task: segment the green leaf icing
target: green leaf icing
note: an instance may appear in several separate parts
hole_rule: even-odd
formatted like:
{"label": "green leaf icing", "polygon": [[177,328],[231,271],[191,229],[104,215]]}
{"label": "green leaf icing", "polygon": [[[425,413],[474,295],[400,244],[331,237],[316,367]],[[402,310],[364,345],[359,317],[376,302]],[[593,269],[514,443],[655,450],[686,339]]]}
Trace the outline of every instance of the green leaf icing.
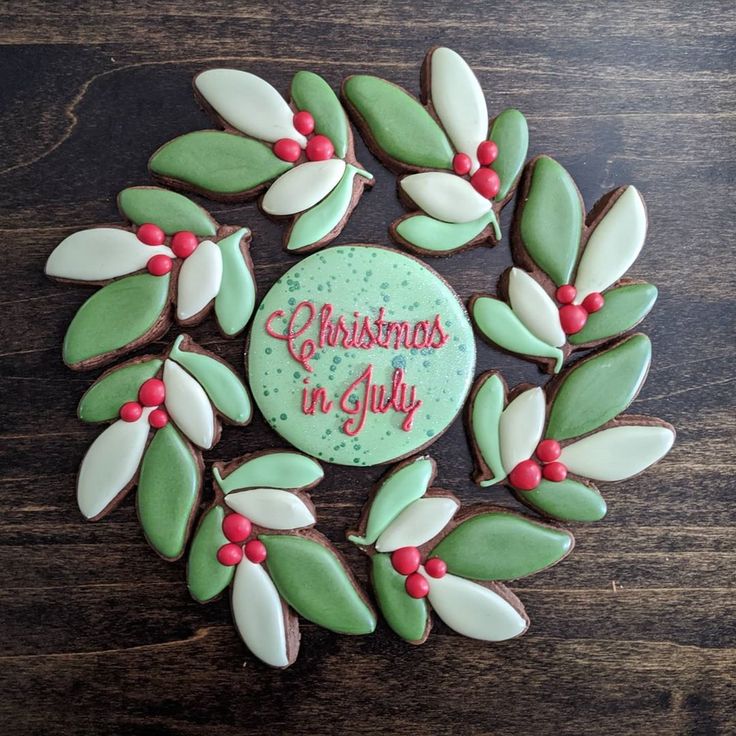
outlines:
{"label": "green leaf icing", "polygon": [[538,266],[558,285],[569,283],[577,259],[583,223],[583,213],[581,200],[573,179],[559,163],[549,157],[543,156],[534,162],[530,188],[521,213],[520,232],[525,250]]}
{"label": "green leaf icing", "polygon": [[348,124],[347,118],[340,102],[332,89],[323,78],[316,74],[308,71],[299,71],[294,76],[291,87],[291,97],[299,110],[305,110],[311,113],[315,122],[315,132],[327,136],[333,144],[336,156],[343,158],[347,155],[349,137]]}
{"label": "green leaf icing", "polygon": [[157,552],[167,559],[176,559],[183,553],[192,512],[199,496],[200,480],[200,469],[191,449],[171,423],[157,430],[143,457],[138,485],[137,500],[138,514],[146,537]]}
{"label": "green leaf icing", "polygon": [[67,329],[63,345],[63,359],[69,366],[125,348],[152,329],[169,303],[169,274],[160,277],[149,274],[136,274],[110,283],[91,296],[80,308]]}
{"label": "green leaf icing", "polygon": [[[462,248],[478,236],[490,222],[497,226],[495,215],[492,210],[476,220],[466,223],[448,223],[438,220],[426,215],[415,215],[400,221],[396,228],[398,235],[413,246],[432,252],[447,252]],[[497,233],[497,239],[501,238]]]}
{"label": "green leaf icing", "polygon": [[453,150],[444,132],[421,104],[399,87],[375,76],[358,75],[347,78],[343,86],[343,93],[365,123],[374,142],[387,156],[406,165],[421,168],[452,169]]}
{"label": "green leaf icing", "polygon": [[630,337],[612,348],[602,351],[572,367],[566,374],[557,390],[550,410],[546,436],[554,439],[561,440],[579,436],[596,429],[626,409],[633,400],[645,379],[651,359],[651,343],[646,335],[638,334]]}
{"label": "green leaf icing", "polygon": [[209,601],[219,595],[230,584],[236,567],[224,566],[219,563],[216,556],[219,548],[228,542],[222,530],[222,524],[225,514],[224,509],[218,505],[209,509],[202,518],[193,539],[189,552],[187,568],[187,582],[190,593],[194,599],[203,602]]}
{"label": "green leaf icing", "polygon": [[362,545],[372,545],[380,535],[388,526],[406,507],[425,493],[431,480],[434,470],[433,462],[428,457],[421,457],[389,474],[382,482],[379,489],[371,503],[364,537],[354,536],[348,537],[351,542]]}
{"label": "green leaf icing", "polygon": [[402,638],[411,642],[416,642],[422,639],[427,626],[428,612],[425,600],[414,598],[407,594],[405,587],[406,577],[395,571],[392,564],[390,554],[375,554],[372,558],[371,578],[377,601],[383,615],[391,629]]}
{"label": "green leaf icing", "polygon": [[559,482],[551,482],[543,479],[537,488],[529,492],[523,491],[518,494],[524,503],[552,518],[563,521],[576,522],[591,522],[600,520],[605,516],[607,511],[606,502],[596,489],[574,480],[569,478]]}
{"label": "green leaf icing", "polygon": [[146,380],[155,376],[162,364],[161,359],[152,359],[124,365],[111,371],[100,378],[87,390],[80,401],[78,408],[78,416],[82,421],[92,423],[109,421],[118,418],[120,408],[124,403],[137,400],[139,388]]}
{"label": "green leaf icing", "polygon": [[276,178],[292,167],[290,163],[283,161],[274,155],[271,148],[253,139],[221,131],[205,130],[189,133],[174,139],[157,150],[150,159],[149,166],[154,174],[218,194],[237,194],[249,191]]}
{"label": "green leaf icing", "polygon": [[646,283],[639,283],[617,287],[605,293],[605,305],[600,311],[590,314],[584,328],[579,332],[568,337],[570,344],[578,345],[604,339],[618,335],[632,328],[637,324],[649,313],[657,298],[657,289],[654,285]]}
{"label": "green leaf icing", "polygon": [[478,328],[487,339],[504,349],[522,355],[551,358],[555,360],[555,372],[560,370],[563,360],[563,353],[559,348],[549,345],[538,338],[530,332],[507,304],[499,300],[488,297],[479,297],[472,302],[471,314]]}
{"label": "green leaf icing", "polygon": [[205,210],[183,195],[164,189],[149,187],[130,187],[120,192],[118,196],[118,208],[125,217],[135,224],[153,223],[159,226],[166,234],[171,235],[179,231],[190,231],[201,237],[215,236],[218,226]]}
{"label": "green leaf icing", "polygon": [[490,469],[494,477],[489,480],[482,481],[480,485],[485,487],[498,483],[506,477],[501,460],[499,424],[505,401],[505,389],[502,381],[499,376],[494,374],[485,380],[476,392],[472,401],[471,416],[471,428],[475,443],[484,461]]}
{"label": "green leaf icing", "polygon": [[246,263],[241,248],[241,240],[248,231],[245,227],[218,242],[223,261],[223,271],[220,289],[215,299],[215,313],[219,326],[227,336],[234,336],[244,329],[252,315],[255,304],[256,287],[253,275]]}
{"label": "green leaf icing", "polygon": [[525,162],[528,148],[528,127],[526,119],[519,110],[512,108],[507,108],[496,117],[491,128],[489,139],[494,141],[498,147],[498,155],[491,167],[498,175],[502,186],[494,199],[500,201],[506,197],[520,173]]}
{"label": "green leaf icing", "polygon": [[268,571],[280,594],[295,611],[305,618],[334,632],[348,634],[369,634],[375,629],[376,621],[373,613],[356,589],[352,580],[334,551],[322,543],[297,535],[262,535],[258,537],[266,546]]}
{"label": "green leaf icing", "polygon": [[208,355],[196,352],[182,350],[181,345],[184,337],[180,336],[176,339],[169,356],[184,368],[199,382],[218,411],[231,421],[237,424],[247,423],[251,416],[251,403],[246,388],[231,368],[222,362]]}
{"label": "green leaf icing", "polygon": [[462,522],[431,552],[431,556],[438,556],[446,562],[449,572],[467,578],[486,581],[499,580],[512,580],[532,574],[556,563],[568,554],[573,545],[573,537],[569,532],[542,524],[520,515],[494,511],[473,516]]}
{"label": "green leaf icing", "polygon": [[310,457],[295,452],[274,452],[257,456],[245,461],[242,465],[223,479],[217,468],[213,468],[213,473],[220,487],[225,494],[237,489],[263,487],[292,490],[314,485],[324,477],[321,466]]}

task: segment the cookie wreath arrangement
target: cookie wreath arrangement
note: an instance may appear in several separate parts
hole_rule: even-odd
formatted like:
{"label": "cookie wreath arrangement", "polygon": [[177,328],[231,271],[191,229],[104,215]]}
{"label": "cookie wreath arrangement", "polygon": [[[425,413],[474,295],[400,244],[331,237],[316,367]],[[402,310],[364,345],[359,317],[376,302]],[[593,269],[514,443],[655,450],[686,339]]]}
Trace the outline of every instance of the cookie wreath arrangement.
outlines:
{"label": "cookie wreath arrangement", "polygon": [[[149,160],[156,186],[131,187],[118,194],[121,223],[73,232],[49,256],[45,272],[58,281],[100,285],[73,317],[63,342],[63,362],[76,371],[110,365],[80,399],[79,420],[104,426],[82,459],[76,485],[79,509],[90,522],[102,519],[135,488],[138,517],[147,542],[166,561],[187,557],[187,585],[193,598],[205,604],[229,592],[233,622],[250,653],[272,667],[289,667],[298,656],[300,617],[340,634],[369,635],[376,627],[378,609],[396,635],[416,645],[427,640],[434,616],[461,635],[490,642],[518,637],[530,626],[523,605],[505,583],[546,570],[573,552],[574,536],[566,524],[598,521],[606,515],[606,502],[595,484],[627,480],[661,459],[674,443],[674,428],[660,419],[624,413],[645,383],[652,348],[645,334],[630,332],[650,311],[658,294],[651,284],[624,278],[645,243],[647,220],[643,199],[633,186],[617,187],[586,213],[574,180],[557,161],[542,155],[527,162],[528,129],[522,112],[508,108],[489,120],[485,97],[471,68],[452,49],[433,48],[422,66],[420,99],[387,80],[365,75],[345,79],[341,100],[322,78],[308,71],[294,74],[288,101],[267,82],[244,70],[208,69],[194,77],[195,97],[214,118],[216,129],[190,132],[162,146]],[[370,493],[362,513],[347,521],[347,539],[369,557],[372,597],[364,590],[333,543],[317,530],[317,509],[310,493],[324,478],[325,462],[362,467],[394,462]],[[262,195],[259,206],[269,216],[288,219],[283,248],[295,254],[314,251],[287,270],[257,305],[249,228],[219,225],[206,210],[174,188],[228,203]],[[399,195],[411,211],[388,228],[400,248],[365,244],[327,245],[338,236],[372,177],[356,159],[348,114],[380,161],[399,176]],[[467,309],[442,277],[417,256],[439,256],[502,239],[497,214],[517,194],[511,237],[514,266],[501,276],[495,293],[472,295]],[[463,413],[479,487],[505,485],[531,512],[488,503],[466,505],[450,490],[434,487],[435,461],[423,452]],[[163,353],[118,360],[169,331],[200,323],[211,315],[225,338],[235,338],[247,328],[246,376],[181,332]],[[266,450],[206,467],[201,453],[216,446],[224,426],[245,427],[256,409],[293,449]],[[544,386],[508,386],[498,371],[476,374],[476,334],[500,349],[536,363],[553,376]],[[215,497],[202,509],[205,473],[210,477]],[[573,351],[588,353],[571,363]]]}

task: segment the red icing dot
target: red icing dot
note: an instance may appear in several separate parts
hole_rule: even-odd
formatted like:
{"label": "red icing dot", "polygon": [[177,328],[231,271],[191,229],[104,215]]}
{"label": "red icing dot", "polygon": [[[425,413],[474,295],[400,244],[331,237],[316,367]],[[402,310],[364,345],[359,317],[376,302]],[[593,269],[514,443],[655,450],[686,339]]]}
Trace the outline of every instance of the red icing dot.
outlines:
{"label": "red icing dot", "polygon": [[562,304],[569,304],[574,300],[576,295],[576,291],[575,287],[569,284],[567,284],[559,287],[556,291],[555,295],[558,302]]}
{"label": "red icing dot", "polygon": [[281,159],[288,162],[295,162],[299,157],[301,153],[301,149],[298,142],[292,139],[287,138],[283,138],[276,141],[273,146],[274,154]]}
{"label": "red icing dot", "polygon": [[217,558],[220,563],[225,566],[232,566],[238,564],[242,559],[243,555],[243,551],[240,545],[232,543],[227,543],[219,548],[217,552]]}
{"label": "red icing dot", "polygon": [[561,452],[560,444],[555,439],[545,439],[539,443],[536,449],[536,455],[539,460],[544,463],[549,463],[558,459]]}
{"label": "red icing dot", "polygon": [[311,113],[305,110],[296,113],[293,118],[293,124],[295,129],[301,134],[307,136],[313,132],[315,127],[315,122]]}
{"label": "red icing dot", "polygon": [[417,547],[408,546],[397,549],[393,552],[391,556],[392,565],[396,571],[403,575],[408,575],[415,572],[418,569],[421,559],[420,553]]}
{"label": "red icing dot", "polygon": [[562,328],[566,334],[575,334],[582,330],[586,323],[588,314],[584,307],[577,305],[567,304],[559,309],[560,323]]}
{"label": "red icing dot", "polygon": [[483,196],[490,199],[496,196],[500,189],[500,180],[496,172],[487,168],[481,168],[473,174],[470,181],[471,185]]}
{"label": "red icing dot", "polygon": [[155,276],[163,276],[171,271],[173,263],[171,258],[163,254],[158,254],[151,257],[147,262],[146,266],[149,273]]}
{"label": "red icing dot", "polygon": [[168,425],[169,417],[166,411],[160,408],[150,412],[148,419],[150,426],[156,429],[160,429]]}
{"label": "red icing dot", "polygon": [[180,258],[186,258],[190,256],[198,246],[198,240],[195,234],[189,231],[180,231],[175,233],[171,241],[171,248],[175,255]]}
{"label": "red icing dot", "polygon": [[165,234],[163,230],[155,224],[150,223],[146,223],[139,226],[136,232],[137,238],[142,242],[148,245],[154,246],[163,245],[165,238]]}
{"label": "red icing dot", "polygon": [[306,156],[311,161],[321,161],[331,159],[334,153],[334,147],[330,139],[323,135],[316,135],[308,141],[306,148]]}
{"label": "red icing dot", "polygon": [[567,468],[562,462],[551,462],[543,467],[542,473],[545,479],[554,482],[562,482],[567,476]]}
{"label": "red icing dot", "polygon": [[464,153],[456,153],[453,159],[453,170],[458,175],[463,176],[469,173],[472,163],[470,157]]}
{"label": "red icing dot", "polygon": [[489,140],[480,143],[477,149],[476,155],[479,163],[485,166],[489,165],[495,161],[498,155],[498,147],[494,141]]}
{"label": "red icing dot", "polygon": [[138,398],[141,404],[148,407],[158,406],[164,402],[166,393],[164,384],[162,380],[156,378],[152,378],[145,381],[139,389]]}
{"label": "red icing dot", "polygon": [[540,466],[533,460],[529,459],[518,463],[513,469],[509,475],[509,480],[512,486],[519,490],[530,491],[538,487],[541,480],[542,475]]}
{"label": "red icing dot", "polygon": [[431,577],[440,578],[444,576],[447,572],[447,565],[443,560],[437,557],[434,557],[427,560],[424,567],[426,571]]}
{"label": "red icing dot", "polygon": [[429,592],[429,584],[425,577],[415,571],[407,577],[405,583],[405,587],[406,591],[411,597],[419,599],[427,596]]}
{"label": "red icing dot", "polygon": [[593,292],[586,296],[582,303],[583,308],[590,314],[599,311],[604,305],[605,301],[603,295],[598,292]]}
{"label": "red icing dot", "polygon": [[142,407],[138,402],[130,401],[122,405],[119,411],[120,420],[121,419],[126,422],[133,422],[138,420],[142,414]]}
{"label": "red icing dot", "polygon": [[260,541],[255,539],[248,542],[245,546],[244,551],[247,559],[253,563],[258,564],[262,563],[267,558],[267,551],[265,545]]}
{"label": "red icing dot", "polygon": [[230,542],[244,542],[251,533],[252,527],[250,520],[246,517],[237,513],[231,513],[226,516],[223,521],[222,526],[223,533]]}

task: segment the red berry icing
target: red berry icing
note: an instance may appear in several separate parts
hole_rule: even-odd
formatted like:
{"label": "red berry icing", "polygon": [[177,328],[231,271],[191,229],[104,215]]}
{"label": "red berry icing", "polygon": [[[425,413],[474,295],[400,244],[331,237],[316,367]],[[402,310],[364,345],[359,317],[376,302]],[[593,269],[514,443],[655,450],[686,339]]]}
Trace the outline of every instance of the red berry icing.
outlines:
{"label": "red berry icing", "polygon": [[566,334],[575,334],[583,329],[586,323],[588,314],[584,307],[579,305],[567,304],[560,308],[559,313],[561,326]]}
{"label": "red berry icing", "polygon": [[477,149],[476,155],[479,163],[485,166],[489,165],[495,161],[498,155],[498,148],[495,142],[490,140],[480,143]]}
{"label": "red berry icing", "polygon": [[330,159],[334,154],[334,147],[330,139],[323,135],[316,135],[308,141],[306,149],[306,156],[311,161],[321,161]]}
{"label": "red berry icing", "polygon": [[471,158],[466,154],[461,152],[456,154],[453,159],[453,169],[456,174],[462,176],[468,174],[471,168]]}
{"label": "red berry icing", "polygon": [[150,426],[156,429],[160,429],[166,426],[169,420],[169,416],[165,410],[158,408],[150,413],[148,419]]}
{"label": "red berry icing", "polygon": [[230,513],[224,519],[222,525],[223,533],[230,542],[244,542],[252,532],[252,526],[250,520],[246,517],[237,513]]}
{"label": "red berry icing", "polygon": [[274,154],[281,159],[288,162],[295,162],[299,157],[301,153],[301,149],[298,142],[292,139],[287,138],[283,138],[276,141],[273,146]]}
{"label": "red berry icing", "polygon": [[543,466],[542,473],[545,479],[554,482],[562,482],[567,476],[567,468],[562,462],[552,462]]}
{"label": "red berry icing", "polygon": [[152,378],[145,381],[139,389],[138,398],[141,404],[148,407],[158,406],[164,402],[166,393],[164,384],[162,380],[156,378]]}
{"label": "red berry icing", "polygon": [[267,551],[265,546],[261,541],[254,539],[247,543],[244,548],[245,555],[250,562],[257,564],[263,563],[267,556]]}
{"label": "red berry icing", "polygon": [[442,578],[447,572],[447,566],[445,562],[438,557],[434,557],[427,560],[424,567],[428,575],[435,578]]}
{"label": "red berry icing", "polygon": [[406,591],[411,597],[419,599],[427,596],[429,592],[429,584],[425,577],[419,573],[415,572],[406,577],[405,586]]}
{"label": "red berry icing", "polygon": [[471,185],[483,196],[490,199],[496,196],[500,189],[500,180],[496,172],[487,168],[481,168],[473,174],[470,181]]}
{"label": "red berry icing", "polygon": [[296,113],[293,118],[293,124],[295,129],[301,134],[307,136],[313,132],[315,127],[315,122],[311,113],[305,110]]}
{"label": "red berry icing", "polygon": [[131,402],[127,402],[121,406],[119,413],[120,419],[126,422],[133,422],[138,420],[142,414],[142,407],[138,402],[132,401]]}
{"label": "red berry icing", "polygon": [[513,469],[509,475],[509,480],[512,486],[518,490],[531,491],[538,487],[541,481],[542,474],[540,466],[534,460],[528,459],[517,464]]}
{"label": "red berry icing", "polygon": [[555,295],[558,302],[562,304],[570,304],[576,297],[576,288],[570,284],[566,284],[559,287],[556,291]]}
{"label": "red berry icing", "polygon": [[418,568],[421,560],[421,556],[418,548],[409,546],[396,549],[391,556],[392,565],[396,571],[403,575],[408,575],[415,572]]}
{"label": "red berry icing", "polygon": [[217,558],[220,563],[225,566],[232,566],[238,564],[242,559],[243,555],[243,551],[240,545],[232,543],[227,543],[219,548],[217,552]]}
{"label": "red berry icing", "polygon": [[583,308],[589,313],[594,313],[603,308],[605,301],[603,295],[598,292],[593,292],[586,296],[582,303]]}
{"label": "red berry icing", "polygon": [[170,247],[176,256],[183,259],[189,257],[198,246],[198,240],[195,234],[189,231],[179,231],[173,235]]}
{"label": "red berry icing", "polygon": [[536,449],[536,457],[543,463],[549,463],[558,459],[561,452],[560,444],[555,439],[545,439],[539,443]]}
{"label": "red berry icing", "polygon": [[165,234],[163,230],[155,224],[150,223],[146,223],[139,226],[136,232],[137,237],[139,240],[147,245],[155,246],[162,245],[165,239]]}
{"label": "red berry icing", "polygon": [[146,266],[149,273],[155,276],[161,276],[165,275],[171,271],[173,263],[171,258],[163,254],[158,254],[151,257],[147,262]]}

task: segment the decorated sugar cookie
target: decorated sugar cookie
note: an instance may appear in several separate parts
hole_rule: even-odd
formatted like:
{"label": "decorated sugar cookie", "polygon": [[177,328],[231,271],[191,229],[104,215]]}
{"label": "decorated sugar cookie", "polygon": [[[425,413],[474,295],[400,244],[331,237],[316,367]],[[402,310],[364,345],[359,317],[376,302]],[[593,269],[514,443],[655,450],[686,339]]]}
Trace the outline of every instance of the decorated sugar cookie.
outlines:
{"label": "decorated sugar cookie", "polygon": [[49,256],[45,269],[48,276],[63,281],[104,285],[80,307],[68,328],[63,345],[63,361],[73,369],[84,370],[111,362],[121,355],[155,340],[167,331],[174,319],[180,325],[198,325],[213,309],[220,332],[229,337],[240,334],[250,318],[255,302],[255,284],[249,252],[250,229],[242,227],[219,226],[206,211],[184,196],[157,187],[133,187],[123,190],[117,198],[121,215],[131,223],[130,227],[104,226],[78,231],[64,239]]}
{"label": "decorated sugar cookie", "polygon": [[229,586],[233,621],[244,643],[255,656],[273,667],[286,668],[296,660],[300,643],[298,615],[336,633],[358,635],[373,633],[376,623],[374,611],[340,554],[325,537],[313,528],[316,523],[315,509],[307,491],[322,480],[323,472],[319,464],[309,457],[290,451],[275,450],[242,457],[228,464],[215,463],[213,470],[216,499],[201,518],[190,549],[187,572],[189,591],[202,604],[218,597]]}
{"label": "decorated sugar cookie", "polygon": [[174,560],[182,555],[200,498],[203,466],[200,450],[212,448],[219,441],[221,420],[240,426],[247,425],[251,417],[251,404],[246,388],[233,370],[220,358],[198,346],[187,335],[180,335],[164,355],[139,357],[110,369],[97,379],[83,396],[78,407],[79,418],[85,422],[110,424],[92,443],[81,464],[77,481],[77,499],[80,510],[88,520],[95,521],[105,516],[121,502],[135,484],[138,488],[136,500],[140,523],[151,546],[164,558]]}
{"label": "decorated sugar cookie", "polygon": [[478,469],[475,480],[483,487],[505,482],[521,502],[551,518],[569,521],[597,521],[606,514],[606,504],[593,482],[621,481],[641,473],[668,453],[675,439],[675,429],[665,421],[647,416],[621,415],[636,397],[646,378],[651,358],[651,343],[644,334],[635,334],[577,362],[550,382],[545,389],[523,385],[509,392],[503,378],[495,371],[484,373],[476,382],[467,406],[469,433]]}
{"label": "decorated sugar cookie", "polygon": [[373,185],[373,177],[356,161],[349,122],[337,96],[321,77],[311,72],[299,71],[292,79],[289,104],[268,82],[249,72],[233,69],[217,68],[198,73],[193,82],[196,98],[225,130],[203,130],[182,135],[159,148],[149,160],[151,175],[167,186],[195,191],[218,201],[244,201],[268,189],[260,201],[262,211],[275,218],[293,218],[284,238],[284,249],[296,252],[316,249],[331,241],[340,233],[366,186]]}
{"label": "decorated sugar cookie", "polygon": [[254,399],[268,423],[291,444],[317,458],[334,463],[361,466],[385,463],[410,455],[438,438],[460,412],[472,382],[475,362],[474,335],[462,303],[448,284],[434,271],[418,260],[394,249],[363,245],[335,246],[309,256],[287,271],[266,295],[256,311],[247,349],[247,370]]}
{"label": "decorated sugar cookie", "polygon": [[483,337],[501,349],[539,363],[555,374],[572,351],[595,346],[608,341],[635,327],[650,311],[657,297],[657,287],[645,282],[622,278],[639,255],[646,237],[647,215],[642,197],[632,185],[620,187],[608,193],[595,204],[586,220],[581,197],[570,175],[559,163],[546,156],[539,156],[530,163],[525,172],[513,228],[513,254],[517,265],[506,271],[499,281],[498,298],[478,293],[471,298],[469,308],[474,321]]}
{"label": "decorated sugar cookie", "polygon": [[486,641],[502,641],[522,635],[530,624],[521,601],[501,582],[524,577],[556,564],[573,550],[574,536],[566,529],[539,522],[500,506],[474,505],[461,510],[459,501],[451,492],[431,487],[436,471],[435,462],[427,456],[406,460],[394,468],[379,482],[362,514],[359,531],[348,534],[348,538],[370,556],[372,583],[381,612],[394,632],[411,643],[422,644],[431,630],[431,609],[451,629],[465,636]]}
{"label": "decorated sugar cookie", "polygon": [[477,78],[462,57],[449,48],[437,47],[427,53],[422,72],[422,103],[399,86],[374,76],[364,75],[349,76],[343,83],[342,94],[347,108],[371,150],[390,169],[398,174],[408,174],[399,180],[399,195],[413,211],[393,223],[390,229],[393,238],[407,247],[427,255],[445,255],[486,242],[493,244],[501,238],[497,215],[513,195],[527,153],[528,129],[524,115],[516,109],[506,109],[489,123],[486,100]]}

